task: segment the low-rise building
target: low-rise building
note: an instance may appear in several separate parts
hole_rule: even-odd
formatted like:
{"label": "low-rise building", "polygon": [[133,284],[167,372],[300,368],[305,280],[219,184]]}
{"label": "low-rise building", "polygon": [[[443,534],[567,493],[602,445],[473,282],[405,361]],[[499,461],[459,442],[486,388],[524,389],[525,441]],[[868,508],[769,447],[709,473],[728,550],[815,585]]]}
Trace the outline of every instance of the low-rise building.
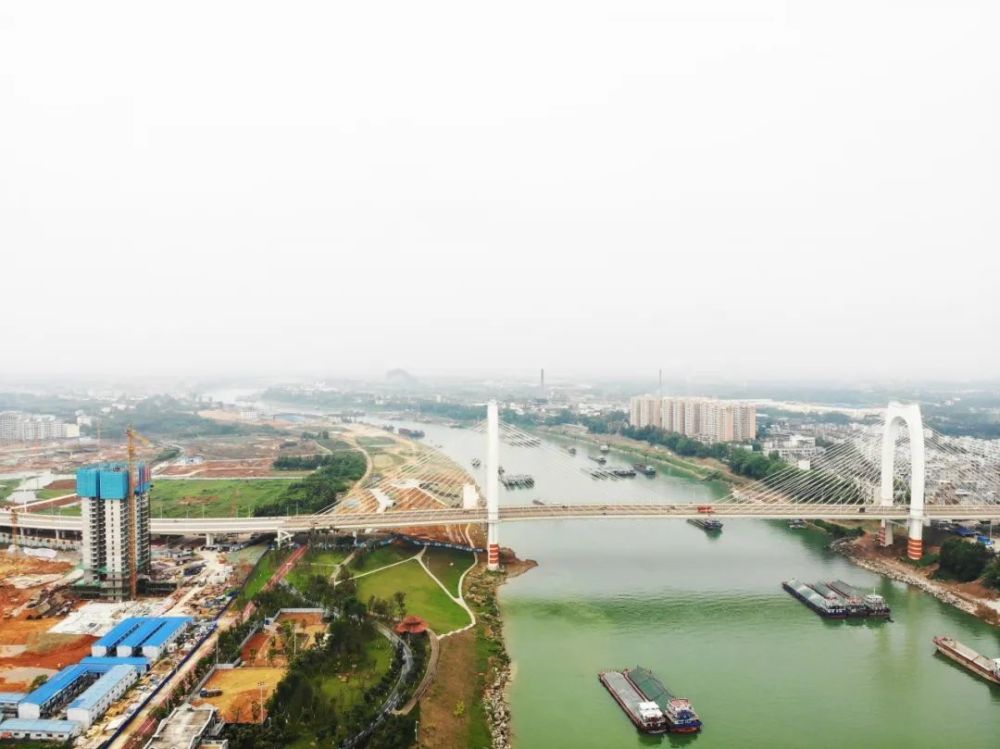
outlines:
{"label": "low-rise building", "polygon": [[81,733],[82,726],[74,721],[66,720],[38,719],[27,719],[11,718],[3,721],[0,725],[0,739],[31,740],[68,741]]}
{"label": "low-rise building", "polygon": [[67,719],[80,723],[84,729],[88,728],[116,701],[135,683],[139,676],[138,672],[134,667],[127,665],[118,665],[111,668],[67,706]]}

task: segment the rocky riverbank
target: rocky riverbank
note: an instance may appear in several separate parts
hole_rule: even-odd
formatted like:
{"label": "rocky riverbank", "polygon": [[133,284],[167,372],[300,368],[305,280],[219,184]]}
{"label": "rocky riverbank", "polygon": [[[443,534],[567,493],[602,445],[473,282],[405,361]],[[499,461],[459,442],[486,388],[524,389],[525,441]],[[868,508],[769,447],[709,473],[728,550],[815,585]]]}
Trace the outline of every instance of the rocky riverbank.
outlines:
{"label": "rocky riverbank", "polygon": [[971,595],[957,589],[960,584],[929,579],[922,571],[896,559],[880,555],[870,547],[871,538],[866,537],[861,539],[843,538],[831,543],[830,548],[851,560],[857,566],[882,575],[893,580],[917,587],[945,603],[994,625],[1000,626],[1000,601]]}

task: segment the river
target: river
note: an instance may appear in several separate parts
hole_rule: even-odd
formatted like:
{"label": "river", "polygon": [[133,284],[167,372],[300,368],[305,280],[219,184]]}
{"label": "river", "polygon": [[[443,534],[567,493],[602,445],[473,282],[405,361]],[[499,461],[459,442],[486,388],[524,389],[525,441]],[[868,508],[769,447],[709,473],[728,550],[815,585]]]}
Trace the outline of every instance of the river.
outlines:
{"label": "river", "polygon": [[[998,631],[916,589],[869,573],[826,549],[830,537],[816,530],[792,530],[780,521],[728,520],[717,538],[681,520],[532,521],[501,526],[501,542],[540,566],[508,582],[500,591],[507,646],[515,667],[510,696],[516,749],[690,746],[700,749],[873,748],[1000,747],[1000,691],[934,653],[931,637],[946,632],[989,656],[1000,656]],[[581,442],[574,458],[549,440],[541,447],[502,446],[501,462],[508,472],[533,474],[535,489],[502,491],[503,503],[636,501],[653,491],[666,502],[705,501],[722,489],[660,468],[656,477],[597,481],[579,470],[597,466],[586,457],[597,451]],[[638,664],[651,668],[676,693],[691,699],[706,725],[700,736],[640,736],[597,680],[599,670]],[[826,622],[779,588],[791,576],[806,581],[841,579],[883,594],[893,610],[893,621]],[[470,459],[484,456],[484,436],[472,431],[420,424],[428,440],[471,470]],[[629,463],[629,457],[612,453],[608,465]]]}

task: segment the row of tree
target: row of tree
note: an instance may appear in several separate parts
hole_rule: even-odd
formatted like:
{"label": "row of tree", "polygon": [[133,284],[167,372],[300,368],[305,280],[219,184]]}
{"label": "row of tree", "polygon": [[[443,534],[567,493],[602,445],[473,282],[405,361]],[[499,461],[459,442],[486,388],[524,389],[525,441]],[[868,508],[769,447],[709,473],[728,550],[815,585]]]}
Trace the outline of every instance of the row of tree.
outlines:
{"label": "row of tree", "polygon": [[341,493],[347,490],[364,475],[367,465],[364,455],[358,451],[346,451],[323,456],[325,462],[318,470],[291,484],[280,497],[270,503],[259,505],[255,510],[256,516],[276,516],[298,513],[313,513],[333,504]]}

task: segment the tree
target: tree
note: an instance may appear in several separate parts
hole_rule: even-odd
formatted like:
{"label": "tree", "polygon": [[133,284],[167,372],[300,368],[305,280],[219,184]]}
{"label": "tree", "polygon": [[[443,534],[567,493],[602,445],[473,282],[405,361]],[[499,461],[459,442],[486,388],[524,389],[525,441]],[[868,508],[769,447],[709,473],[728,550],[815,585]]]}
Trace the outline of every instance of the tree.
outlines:
{"label": "tree", "polygon": [[995,557],[992,561],[987,564],[984,571],[982,581],[984,585],[995,588],[1000,589],[1000,557]]}
{"label": "tree", "polygon": [[396,591],[393,595],[393,600],[400,619],[404,618],[406,611],[405,601],[406,595],[404,591]]}
{"label": "tree", "polygon": [[968,542],[963,539],[954,537],[946,539],[942,545],[939,558],[940,564],[940,569],[960,581],[965,582],[974,580],[982,574],[987,563],[991,557],[989,550],[981,544]]}

